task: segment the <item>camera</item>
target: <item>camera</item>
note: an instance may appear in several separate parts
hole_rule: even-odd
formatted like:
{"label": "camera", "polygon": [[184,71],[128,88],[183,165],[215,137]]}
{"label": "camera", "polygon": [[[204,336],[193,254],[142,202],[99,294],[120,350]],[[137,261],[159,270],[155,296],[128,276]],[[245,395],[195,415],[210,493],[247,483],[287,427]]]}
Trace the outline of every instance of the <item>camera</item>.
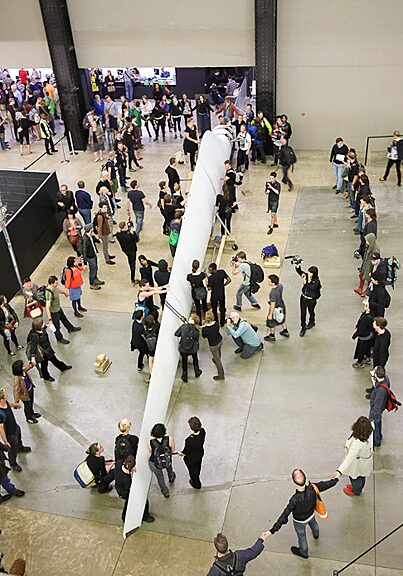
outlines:
{"label": "camera", "polygon": [[361,258],[361,255],[359,251],[357,250],[355,250],[354,253],[354,258],[358,260]]}
{"label": "camera", "polygon": [[238,262],[238,258],[236,255],[231,257],[231,262],[236,263],[234,262]]}
{"label": "camera", "polygon": [[291,260],[291,264],[297,266],[303,263],[303,259],[298,256],[300,255],[288,255],[290,256],[285,256],[285,259],[289,259]]}

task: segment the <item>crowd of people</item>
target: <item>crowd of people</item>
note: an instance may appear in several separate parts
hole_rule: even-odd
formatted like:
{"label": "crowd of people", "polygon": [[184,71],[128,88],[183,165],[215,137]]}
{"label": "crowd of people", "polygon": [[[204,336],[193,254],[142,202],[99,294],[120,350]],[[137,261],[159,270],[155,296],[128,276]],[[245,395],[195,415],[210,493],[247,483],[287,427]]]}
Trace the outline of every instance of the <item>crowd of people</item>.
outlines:
{"label": "crowd of people", "polygon": [[[216,204],[222,234],[231,234],[232,219],[238,214],[237,189],[241,182],[238,175],[259,159],[265,165],[269,150],[274,158],[265,188],[270,216],[269,235],[279,226],[277,217],[281,187],[277,177],[277,166],[282,166],[282,184],[294,189],[288,173],[297,160],[289,142],[293,131],[286,115],[279,115],[272,127],[262,112],[255,113],[250,103],[242,114],[234,105],[232,94],[227,94],[219,101],[198,99],[194,106],[184,93],[181,99],[171,92],[171,87],[156,86],[152,105],[147,99],[115,102],[109,93],[103,98],[94,92],[94,103],[82,121],[96,161],[104,162],[103,149],[109,150],[94,192],[88,191],[83,180],[78,180],[75,193],[63,183],[54,204],[64,216],[63,231],[72,252],[61,269],[54,272],[42,286],[27,276],[23,283],[25,314],[33,320],[26,342],[27,361],[15,360],[12,365],[14,401],[9,400],[5,388],[0,389],[0,482],[6,493],[0,501],[25,495],[9,481],[6,458],[14,472],[22,472],[17,453],[31,451],[22,441],[21,430],[12,411],[23,407],[26,421],[31,424],[39,423],[41,416],[34,408],[35,368],[44,381],[55,382],[49,371],[49,362],[62,373],[73,368],[57,356],[52,346],[52,337],[68,346],[70,335],[82,330],[69,317],[80,320],[85,316],[85,278],[88,272],[89,289],[98,291],[107,284],[98,278],[100,249],[106,265],[115,266],[111,245],[117,243],[128,261],[130,281],[138,290],[132,317],[130,349],[137,352],[137,370],[142,373],[148,361],[147,383],[151,376],[170,279],[170,259],[175,257],[188,200],[181,186],[177,157],[171,157],[165,170],[166,179],[159,182],[158,201],[155,205],[144,193],[138,181],[127,174],[141,168],[144,129],[153,140],[166,139],[166,127],[175,137],[184,138],[183,152],[188,157],[191,169],[195,168],[200,140],[210,125],[210,114],[216,115],[219,122],[233,128],[233,147],[231,157],[223,164],[223,187]],[[351,478],[343,492],[349,496],[359,497],[372,470],[374,448],[382,444],[382,414],[391,400],[391,383],[386,371],[391,340],[385,314],[392,301],[387,285],[394,284],[399,263],[396,257],[384,258],[377,242],[377,219],[376,206],[365,167],[358,162],[355,151],[338,138],[329,156],[336,176],[335,191],[342,194],[356,226],[353,231],[359,238],[356,255],[360,261],[358,294],[363,300],[363,310],[352,336],[357,342],[352,366],[357,369],[372,364],[372,384],[366,391],[369,406],[368,417],[358,417],[345,444],[345,455],[334,471],[333,478],[323,482],[308,482],[304,472],[297,467],[291,474],[297,490],[271,529],[264,533],[250,549],[231,552],[225,535],[218,533],[214,541],[217,556],[208,576],[243,571],[247,563],[262,552],[265,541],[280,529],[291,514],[299,545],[291,547],[292,553],[303,558],[309,557],[305,526],[310,526],[314,539],[319,538],[319,527],[315,518],[315,509],[320,493],[335,486],[342,474]],[[198,353],[204,339],[218,373],[212,379],[217,382],[224,381],[226,369],[222,351],[231,338],[237,348],[233,352],[246,361],[263,350],[265,342],[275,343],[277,328],[281,337],[289,339],[284,289],[278,274],[269,274],[267,279],[268,305],[266,319],[267,333],[263,336],[259,327],[241,316],[245,303],[255,310],[261,309],[256,293],[263,281],[257,264],[251,261],[244,250],[239,250],[226,269],[211,261],[205,269],[202,262],[194,260],[186,278],[194,309],[188,319],[183,319],[175,333],[181,360],[181,379],[186,384],[189,380],[188,361],[191,356],[195,379],[202,378],[203,371]],[[164,498],[170,497],[169,484],[175,483],[174,454],[182,458],[188,470],[190,487],[200,491],[206,431],[197,415],[188,419],[190,432],[181,451],[177,451],[175,440],[167,431],[164,423],[155,423],[148,443],[149,465]],[[100,494],[111,492],[113,482],[118,495],[124,501],[122,515],[124,522],[132,478],[135,472],[139,438],[131,432],[131,422],[125,417],[119,422],[113,458],[105,458],[103,445],[98,441],[89,446],[85,462],[92,477],[91,484]],[[294,267],[302,282],[300,298],[300,338],[316,326],[316,307],[321,295],[322,286],[316,265],[303,270],[297,260]],[[168,237],[166,256],[154,262],[144,254],[137,255],[147,211],[158,207],[162,217],[161,234]],[[20,74],[22,87],[15,82],[2,84],[0,95],[10,105],[11,93],[22,92],[21,115],[29,117],[28,98],[48,96],[50,79],[45,83]],[[11,357],[24,350],[17,337],[19,318],[4,296],[0,296],[0,331],[7,352]],[[231,313],[227,313],[226,286],[240,279]],[[155,520],[147,500],[142,521],[151,522]],[[63,298],[70,299],[71,311],[66,314],[61,304]],[[50,133],[44,139],[48,153],[52,153],[52,139]],[[387,178],[395,160],[390,157],[383,181]],[[392,146],[399,150],[396,132]],[[118,223],[119,208],[124,215]],[[36,131],[33,123],[27,131]]]}

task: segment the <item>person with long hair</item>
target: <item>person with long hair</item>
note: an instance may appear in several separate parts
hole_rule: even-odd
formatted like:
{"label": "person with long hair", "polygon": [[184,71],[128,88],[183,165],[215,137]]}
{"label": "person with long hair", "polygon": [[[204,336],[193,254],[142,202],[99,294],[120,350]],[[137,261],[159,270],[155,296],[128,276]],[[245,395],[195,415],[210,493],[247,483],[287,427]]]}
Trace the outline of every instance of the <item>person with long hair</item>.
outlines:
{"label": "person with long hair", "polygon": [[71,256],[67,260],[65,272],[65,286],[68,290],[75,316],[79,318],[83,318],[83,314],[80,313],[88,310],[83,307],[81,303],[83,278],[81,272],[87,269],[87,266],[81,266],[82,259],[81,256],[79,258]]}
{"label": "person with long hair", "polygon": [[[318,267],[314,266],[309,267],[307,272],[303,271],[299,264],[296,268],[296,272],[301,276],[303,284],[300,299],[300,312],[301,330],[299,334],[302,338],[304,336],[307,330],[309,330],[315,326],[315,310],[317,302],[321,295],[321,290],[322,286],[319,277]],[[306,320],[307,312],[309,312],[309,323],[306,325]]]}
{"label": "person with long hair", "polygon": [[210,123],[210,112],[214,112],[209,103],[204,97],[203,95],[200,95],[196,102],[195,108],[192,110],[196,110],[197,121],[198,127],[200,134],[201,139],[206,131],[210,129],[211,124]]}
{"label": "person with long hair", "polygon": [[349,475],[350,482],[342,491],[349,496],[360,496],[365,485],[366,479],[371,473],[373,469],[373,427],[368,417],[360,416],[352,426],[352,432],[345,444],[345,452],[343,460],[336,471],[333,475],[334,478],[339,478],[343,475]]}
{"label": "person with long hair", "polygon": [[197,260],[193,260],[192,265],[192,272],[187,275],[187,280],[191,288],[192,298],[194,302],[196,309],[196,313],[200,319],[207,311],[207,277],[204,271],[200,270],[200,262]]}
{"label": "person with long hair", "polygon": [[221,358],[221,351],[223,340],[220,330],[220,323],[216,320],[212,311],[207,311],[205,315],[205,323],[202,327],[202,337],[207,339],[212,356],[212,360],[216,367],[218,374],[212,377],[216,381],[224,380],[225,376]]}
{"label": "person with long hair", "polygon": [[81,220],[76,217],[74,211],[69,210],[65,219],[63,222],[63,231],[66,236],[69,243],[73,249],[78,255],[82,255],[82,230],[83,226]]}
{"label": "person with long hair", "polygon": [[229,188],[227,182],[224,182],[222,188],[222,192],[216,196],[216,205],[218,209],[217,213],[221,221],[221,235],[227,234],[231,234],[231,222],[234,208],[237,203],[232,201]]}
{"label": "person with long hair", "polygon": [[144,120],[144,124],[146,128],[149,137],[152,138],[152,135],[150,131],[150,124],[152,127],[151,117],[152,109],[153,109],[146,95],[143,95],[140,104],[140,108],[141,114]]}
{"label": "person with long hair", "polygon": [[22,350],[25,346],[19,345],[16,334],[16,330],[19,325],[19,320],[15,311],[8,302],[6,295],[0,295],[0,333],[3,338],[4,345],[7,351],[10,356],[15,356],[15,354],[10,347],[10,341],[13,342],[17,350]]}

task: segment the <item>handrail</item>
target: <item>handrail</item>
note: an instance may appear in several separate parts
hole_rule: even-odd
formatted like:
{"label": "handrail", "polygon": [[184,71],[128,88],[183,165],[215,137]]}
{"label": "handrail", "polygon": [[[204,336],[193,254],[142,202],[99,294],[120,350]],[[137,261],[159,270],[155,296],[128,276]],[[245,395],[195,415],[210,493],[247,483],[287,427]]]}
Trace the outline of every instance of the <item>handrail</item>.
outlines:
{"label": "handrail", "polygon": [[[47,154],[46,149],[43,153],[27,166],[23,168],[24,171],[28,169]],[[64,134],[61,138],[54,143],[56,145],[60,142],[65,138],[66,138],[66,134]]]}
{"label": "handrail", "polygon": [[402,523],[390,532],[380,540],[373,545],[362,553],[340,570],[334,570],[333,572],[333,576],[338,576],[348,568],[369,552],[396,532],[403,527],[403,523]]}
{"label": "handrail", "polygon": [[367,136],[366,143],[365,155],[364,164],[365,166],[367,163],[367,161],[369,149],[369,143],[370,139],[392,138],[393,138],[393,135],[387,135],[385,136]]}

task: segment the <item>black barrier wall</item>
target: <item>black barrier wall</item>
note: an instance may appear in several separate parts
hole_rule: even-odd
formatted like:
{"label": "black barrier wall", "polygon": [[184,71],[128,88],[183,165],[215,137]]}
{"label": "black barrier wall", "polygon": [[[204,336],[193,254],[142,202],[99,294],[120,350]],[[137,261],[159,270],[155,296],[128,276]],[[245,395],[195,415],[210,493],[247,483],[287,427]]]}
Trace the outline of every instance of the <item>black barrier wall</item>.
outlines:
{"label": "black barrier wall", "polygon": [[[21,177],[27,183],[27,188],[32,185],[34,174],[40,175],[40,183],[38,177],[38,185],[30,194],[28,198],[11,217],[7,223],[7,229],[14,251],[22,279],[32,273],[50,249],[60,234],[62,229],[63,213],[57,212],[57,194],[59,187],[56,173],[34,173],[15,171],[15,181],[21,187]],[[7,249],[4,234],[0,234],[0,293],[5,293],[10,300],[19,290],[18,282]],[[3,202],[8,205],[12,194],[12,187],[10,183],[13,171],[0,171],[0,179],[3,172],[7,172],[9,182],[9,191],[5,194],[2,189]],[[38,283],[44,283],[47,279],[39,279]]]}

